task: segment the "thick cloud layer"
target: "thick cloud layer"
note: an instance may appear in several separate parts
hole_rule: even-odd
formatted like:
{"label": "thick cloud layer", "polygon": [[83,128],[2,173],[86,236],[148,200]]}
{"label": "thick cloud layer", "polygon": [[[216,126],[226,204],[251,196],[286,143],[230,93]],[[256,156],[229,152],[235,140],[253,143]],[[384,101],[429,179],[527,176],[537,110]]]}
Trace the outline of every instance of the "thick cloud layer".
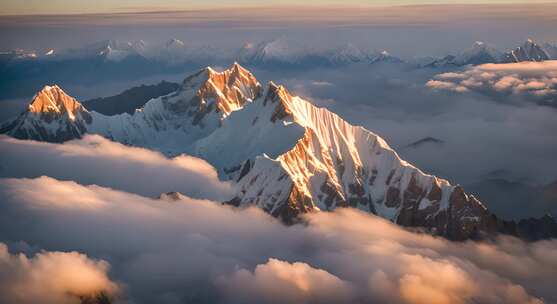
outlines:
{"label": "thick cloud layer", "polygon": [[94,184],[113,188],[152,197],[157,197],[162,193],[174,191],[181,192],[191,197],[206,198],[220,201],[228,199],[232,192],[231,184],[219,181],[216,170],[204,160],[186,155],[182,155],[172,159],[167,158],[161,154],[150,150],[126,146],[95,135],[89,135],[80,140],[71,141],[64,144],[54,144],[41,142],[18,140],[4,136],[0,136],[0,148],[2,155],[0,162],[0,177],[38,177],[44,175],[66,180],[74,180],[82,184]]}
{"label": "thick cloud layer", "polygon": [[72,182],[43,177],[36,179],[2,179],[0,185],[0,240],[31,254],[38,249],[82,252],[93,258],[105,260],[111,264],[110,278],[127,286],[122,300],[138,303],[163,303],[202,302],[241,303],[247,299],[259,303],[276,303],[278,299],[300,303],[356,302],[405,303],[551,303],[557,301],[554,285],[557,275],[557,240],[527,244],[513,238],[502,238],[493,243],[454,243],[427,235],[410,232],[374,216],[350,209],[308,215],[306,224],[287,227],[257,209],[236,209],[211,202],[186,198],[174,202],[160,201],[96,186],[85,186]]}
{"label": "thick cloud layer", "polygon": [[525,96],[536,101],[545,102],[549,103],[553,105],[557,105],[557,61],[545,61],[543,62],[528,62],[504,64],[487,64],[471,67],[462,72],[450,72],[437,75],[434,79],[428,81],[426,85],[432,89],[447,90],[453,91],[461,93],[472,91],[501,96],[518,95]]}
{"label": "thick cloud layer", "polygon": [[75,252],[41,252],[30,258],[22,254],[9,254],[7,245],[0,243],[0,303],[11,303],[30,304],[34,303],[55,304],[68,304],[77,303],[82,299],[99,297],[103,295],[109,298],[119,292],[120,287],[106,276],[110,266],[106,262],[93,260],[82,254]]}
{"label": "thick cloud layer", "polygon": [[349,283],[322,269],[316,269],[305,263],[298,262],[290,263],[271,258],[267,263],[257,265],[253,273],[246,269],[241,269],[228,276],[220,277],[217,282],[223,290],[225,301],[233,303],[247,303],[254,298],[265,303],[338,303],[354,301],[354,292]]}

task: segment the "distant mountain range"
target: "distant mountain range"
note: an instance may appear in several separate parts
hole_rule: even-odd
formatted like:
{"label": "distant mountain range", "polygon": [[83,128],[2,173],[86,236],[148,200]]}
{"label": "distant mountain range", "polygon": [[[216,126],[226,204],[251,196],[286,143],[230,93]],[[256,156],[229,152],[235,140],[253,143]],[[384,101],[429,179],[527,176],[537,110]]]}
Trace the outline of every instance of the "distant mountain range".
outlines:
{"label": "distant mountain range", "polygon": [[90,44],[80,48],[61,50],[51,49],[43,54],[33,51],[17,50],[0,53],[0,62],[4,64],[10,61],[33,60],[37,61],[46,60],[61,61],[83,59],[101,59],[107,61],[118,62],[130,57],[141,57],[147,60],[152,60],[170,66],[191,63],[224,62],[236,61],[248,65],[270,65],[274,64],[291,65],[342,65],[358,63],[395,62],[412,62],[427,66],[455,65],[459,66],[471,64],[494,63],[502,63],[551,60],[557,59],[557,46],[548,43],[538,44],[530,38],[515,49],[507,51],[501,51],[486,43],[478,41],[469,49],[439,58],[428,57],[411,60],[406,60],[393,56],[388,51],[373,51],[361,48],[351,43],[331,48],[309,48],[284,38],[255,43],[247,42],[240,49],[221,49],[208,46],[199,46],[189,45],[178,39],[172,39],[163,44],[151,45],[142,40],[128,41],[106,40]]}
{"label": "distant mountain range", "polygon": [[437,59],[433,58],[429,60],[425,60],[419,64],[425,67],[458,66],[483,64],[488,63],[513,63],[529,61],[534,61],[557,60],[557,46],[547,43],[540,45],[529,38],[524,44],[512,50],[506,52],[502,52],[482,42],[476,42],[473,47],[458,54],[454,55],[448,55],[442,58]]}
{"label": "distant mountain range", "polygon": [[291,95],[286,88],[271,82],[264,88],[250,72],[237,63],[221,73],[207,67],[186,78],[175,91],[151,100],[131,114],[105,115],[88,109],[57,86],[47,86],[36,94],[26,111],[1,126],[0,132],[17,138],[54,142],[61,142],[82,137],[86,134],[98,134],[125,144],[157,150],[169,156],[185,153],[203,158],[217,168],[221,177],[235,184],[236,193],[226,204],[241,207],[254,205],[288,223],[299,221],[301,214],[350,207],[375,214],[403,226],[414,227],[454,240],[465,240],[499,232],[507,233],[529,239],[545,236],[555,222],[552,218],[532,219],[524,228],[515,222],[499,220],[475,197],[466,193],[462,187],[452,185],[447,181],[425,173],[400,158],[381,137],[366,129],[351,125],[329,110],[317,107],[302,98]]}
{"label": "distant mountain range", "polygon": [[0,89],[3,93],[2,98],[13,98],[31,95],[47,83],[88,84],[137,79],[160,74],[172,74],[181,73],[185,70],[196,70],[205,66],[225,65],[235,60],[246,66],[269,69],[305,69],[354,65],[395,64],[404,64],[411,68],[457,67],[471,64],[537,61],[557,59],[557,46],[549,44],[540,45],[530,40],[513,50],[502,52],[481,42],[476,42],[470,49],[440,58],[422,58],[406,60],[392,55],[386,51],[372,51],[350,44],[329,48],[309,48],[284,38],[257,43],[247,43],[238,49],[223,49],[206,46],[194,46],[177,39],[172,39],[162,44],[151,45],[142,40],[134,41],[122,41],[108,40],[90,44],[80,48],[61,50],[51,49],[41,54],[35,51],[16,50],[0,53]]}
{"label": "distant mountain range", "polygon": [[41,55],[34,51],[26,52],[22,50],[1,53],[5,62],[11,60],[17,61],[27,59],[63,61],[81,59],[101,59],[106,61],[119,62],[130,57],[140,57],[170,66],[191,63],[224,62],[237,61],[244,64],[256,65],[263,64],[282,64],[341,65],[355,63],[371,63],[383,61],[399,61],[400,59],[392,56],[386,51],[367,51],[350,44],[330,49],[308,49],[284,38],[261,42],[257,44],[247,43],[239,49],[226,50],[204,46],[191,46],[178,39],[172,39],[163,44],[151,45],[141,40],[131,42],[125,41],[108,40],[95,43],[79,48],[56,51],[51,49],[46,54]]}

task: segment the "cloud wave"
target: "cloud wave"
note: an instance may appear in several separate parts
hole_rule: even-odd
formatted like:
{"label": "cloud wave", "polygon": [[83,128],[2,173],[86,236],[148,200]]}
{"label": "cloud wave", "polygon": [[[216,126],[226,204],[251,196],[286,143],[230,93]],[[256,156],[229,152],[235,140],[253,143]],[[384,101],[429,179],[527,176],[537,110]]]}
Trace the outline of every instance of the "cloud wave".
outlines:
{"label": "cloud wave", "polygon": [[437,75],[426,83],[426,86],[432,89],[454,91],[460,93],[474,91],[488,94],[507,95],[516,95],[525,96],[536,100],[549,102],[553,104],[557,104],[557,61],[545,61],[543,62],[529,62],[502,64],[487,64],[471,67],[461,72],[450,72]]}
{"label": "cloud wave", "polygon": [[557,240],[528,244],[513,238],[501,238],[491,243],[454,243],[427,235],[407,231],[389,222],[369,214],[349,209],[307,215],[305,224],[287,227],[256,208],[236,209],[205,200],[197,200],[186,197],[174,202],[153,199],[111,189],[42,177],[35,179],[0,179],[0,239],[10,244],[30,244],[21,247],[60,251],[79,251],[95,258],[101,258],[112,264],[111,278],[127,286],[125,298],[135,303],[238,303],[248,298],[259,303],[274,303],[277,296],[300,303],[344,302],[435,303],[551,303],[557,300],[553,284],[557,278]]}
{"label": "cloud wave", "polygon": [[220,181],[215,168],[205,161],[191,156],[183,155],[170,159],[159,153],[146,149],[122,145],[97,135],[87,135],[82,139],[59,144],[14,139],[6,136],[0,136],[0,148],[2,155],[0,162],[0,177],[21,177],[32,178],[44,175],[66,180],[74,180],[82,184],[93,184],[109,187],[152,197],[157,197],[162,193],[176,191],[186,194],[191,197],[204,198],[221,201],[228,199],[232,194],[232,188],[229,183]]}

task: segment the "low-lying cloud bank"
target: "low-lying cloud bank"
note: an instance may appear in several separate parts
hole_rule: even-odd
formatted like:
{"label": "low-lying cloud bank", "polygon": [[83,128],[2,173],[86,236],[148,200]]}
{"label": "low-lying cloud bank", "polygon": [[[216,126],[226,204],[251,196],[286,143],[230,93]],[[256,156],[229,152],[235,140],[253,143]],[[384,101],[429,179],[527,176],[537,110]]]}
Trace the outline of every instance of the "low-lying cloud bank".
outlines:
{"label": "low-lying cloud bank", "polygon": [[232,194],[232,188],[229,183],[221,182],[214,167],[202,159],[184,155],[170,159],[159,153],[146,149],[127,146],[109,140],[97,135],[87,135],[82,139],[59,144],[14,139],[6,136],[0,136],[0,150],[2,154],[0,161],[0,177],[34,178],[45,175],[64,180],[74,180],[82,184],[94,184],[152,197],[157,197],[162,193],[174,191],[184,193],[191,197],[204,198],[221,201],[228,199]]}
{"label": "low-lying cloud bank", "polygon": [[440,74],[436,76],[426,84],[429,88],[443,90],[448,90],[462,93],[472,91],[495,95],[517,95],[526,96],[538,101],[543,101],[557,105],[557,61],[546,61],[542,62],[528,62],[504,64],[487,64],[471,67],[462,72],[452,72]]}
{"label": "low-lying cloud bank", "polygon": [[[410,232],[382,219],[351,209],[311,214],[306,217],[307,224],[287,227],[256,208],[236,209],[209,201],[186,198],[173,202],[157,200],[97,186],[85,186],[72,182],[43,177],[35,179],[0,179],[0,240],[31,255],[38,248],[53,251],[77,251],[110,263],[110,280],[126,286],[121,302],[147,303],[244,303],[248,300],[255,303],[359,303],[366,302],[389,303],[552,303],[557,301],[554,283],[557,278],[557,240],[527,244],[514,238],[501,238],[493,243],[454,243],[427,235]],[[2,292],[0,296],[0,303],[8,301]],[[3,276],[8,283],[14,278]]]}
{"label": "low-lying cloud bank", "polygon": [[30,304],[34,303],[55,304],[71,304],[87,298],[91,299],[103,296],[109,299],[119,292],[120,287],[109,279],[107,275],[109,266],[106,262],[93,260],[82,254],[75,252],[41,252],[30,258],[23,254],[9,254],[7,245],[0,243],[0,303],[11,303]]}

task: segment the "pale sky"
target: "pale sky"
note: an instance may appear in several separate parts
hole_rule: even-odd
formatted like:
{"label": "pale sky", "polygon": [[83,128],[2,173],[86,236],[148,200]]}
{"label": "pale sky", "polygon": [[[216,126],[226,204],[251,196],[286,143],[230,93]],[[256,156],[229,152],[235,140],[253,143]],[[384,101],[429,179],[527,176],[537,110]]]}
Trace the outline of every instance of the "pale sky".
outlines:
{"label": "pale sky", "polygon": [[432,4],[491,4],[538,3],[557,3],[557,0],[306,0],[302,2],[298,0],[268,0],[263,2],[255,0],[136,0],[49,0],[0,0],[0,14],[58,14],[81,13],[96,13],[129,12],[163,10],[182,10],[193,9],[266,6],[283,5],[337,5],[348,6],[401,5]]}

